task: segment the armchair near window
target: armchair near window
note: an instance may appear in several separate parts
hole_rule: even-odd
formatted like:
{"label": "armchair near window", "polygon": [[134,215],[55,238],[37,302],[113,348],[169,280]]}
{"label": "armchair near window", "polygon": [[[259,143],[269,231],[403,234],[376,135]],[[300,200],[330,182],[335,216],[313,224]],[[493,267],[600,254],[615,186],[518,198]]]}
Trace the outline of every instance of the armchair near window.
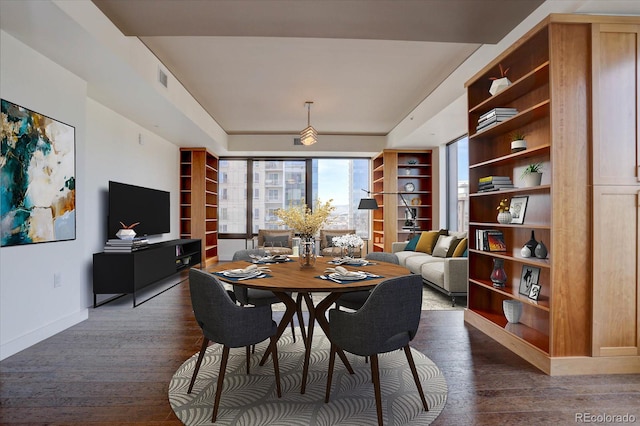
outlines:
{"label": "armchair near window", "polygon": [[292,245],[294,234],[293,230],[275,230],[259,229],[257,240],[257,248],[266,250],[273,255],[289,255],[293,254]]}
{"label": "armchair near window", "polygon": [[[333,237],[356,233],[355,229],[321,229],[319,234],[320,246],[320,254],[324,256],[337,256],[342,251],[338,248],[333,246],[333,242],[332,241]],[[362,248],[357,248],[354,252],[354,257],[361,257]]]}

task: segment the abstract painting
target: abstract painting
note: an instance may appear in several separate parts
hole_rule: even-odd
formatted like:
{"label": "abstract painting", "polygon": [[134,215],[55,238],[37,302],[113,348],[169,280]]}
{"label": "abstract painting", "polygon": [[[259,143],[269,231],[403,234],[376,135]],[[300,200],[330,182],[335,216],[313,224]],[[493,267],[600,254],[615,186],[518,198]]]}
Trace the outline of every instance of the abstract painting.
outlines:
{"label": "abstract painting", "polygon": [[75,163],[75,128],[71,126],[2,99],[0,107],[2,123],[0,145],[0,246],[11,246],[76,239]]}

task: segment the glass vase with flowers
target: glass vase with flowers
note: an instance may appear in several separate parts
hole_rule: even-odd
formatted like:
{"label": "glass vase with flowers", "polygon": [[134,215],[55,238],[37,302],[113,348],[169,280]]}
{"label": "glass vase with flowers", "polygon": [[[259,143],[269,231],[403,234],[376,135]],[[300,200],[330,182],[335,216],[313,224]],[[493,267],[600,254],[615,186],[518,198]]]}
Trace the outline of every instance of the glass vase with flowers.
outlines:
{"label": "glass vase with flowers", "polygon": [[299,260],[301,268],[312,268],[315,264],[316,258],[314,237],[325,223],[329,222],[329,217],[335,208],[331,206],[332,198],[328,201],[324,203],[317,199],[312,210],[302,199],[299,205],[295,205],[291,204],[287,209],[277,209],[275,214],[281,221],[285,225],[296,232],[301,239],[299,251]]}

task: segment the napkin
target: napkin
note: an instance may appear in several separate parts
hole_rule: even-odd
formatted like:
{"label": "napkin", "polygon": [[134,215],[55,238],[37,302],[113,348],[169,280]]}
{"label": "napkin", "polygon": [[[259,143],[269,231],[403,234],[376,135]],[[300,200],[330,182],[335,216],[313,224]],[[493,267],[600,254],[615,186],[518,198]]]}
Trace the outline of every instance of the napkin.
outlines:
{"label": "napkin", "polygon": [[265,272],[266,271],[271,271],[266,267],[259,267],[255,264],[251,264],[245,268],[228,270],[227,272],[235,274],[239,274],[255,272],[261,271]]}
{"label": "napkin", "polygon": [[361,272],[355,271],[350,271],[345,268],[341,266],[335,266],[337,267],[333,268],[336,273],[342,276],[361,276],[365,275]]}

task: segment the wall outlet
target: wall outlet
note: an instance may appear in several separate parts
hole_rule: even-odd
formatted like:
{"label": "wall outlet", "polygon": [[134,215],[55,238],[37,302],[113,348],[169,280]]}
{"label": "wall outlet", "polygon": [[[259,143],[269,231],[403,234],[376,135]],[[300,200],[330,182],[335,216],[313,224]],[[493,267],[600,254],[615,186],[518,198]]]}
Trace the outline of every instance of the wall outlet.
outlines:
{"label": "wall outlet", "polygon": [[58,288],[62,286],[62,284],[61,273],[54,273],[54,288]]}

